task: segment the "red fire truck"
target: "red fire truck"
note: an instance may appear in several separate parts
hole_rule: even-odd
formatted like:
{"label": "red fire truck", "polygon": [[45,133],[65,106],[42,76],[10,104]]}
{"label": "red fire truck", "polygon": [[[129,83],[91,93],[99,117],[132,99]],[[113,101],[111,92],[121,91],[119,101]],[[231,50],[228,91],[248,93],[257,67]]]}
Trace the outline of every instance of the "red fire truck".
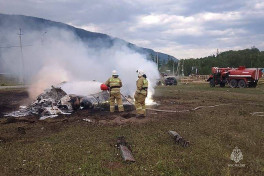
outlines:
{"label": "red fire truck", "polygon": [[211,87],[216,87],[214,86],[220,84],[220,87],[224,87],[226,84],[230,84],[228,85],[233,88],[240,87],[238,88],[252,87],[256,87],[259,79],[260,78],[262,77],[262,69],[256,68],[246,68],[243,66],[241,66],[237,68],[224,68],[212,67],[212,74],[207,81],[209,82]]}

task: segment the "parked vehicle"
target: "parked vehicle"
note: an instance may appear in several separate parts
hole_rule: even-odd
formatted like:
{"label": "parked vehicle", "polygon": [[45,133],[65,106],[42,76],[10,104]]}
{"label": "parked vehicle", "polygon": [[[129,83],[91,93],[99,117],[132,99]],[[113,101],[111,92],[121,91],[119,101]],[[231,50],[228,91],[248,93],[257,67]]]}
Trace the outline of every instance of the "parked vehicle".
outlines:
{"label": "parked vehicle", "polygon": [[224,87],[226,84],[230,84],[228,85],[233,88],[240,87],[238,88],[252,87],[256,87],[259,79],[260,78],[262,77],[262,69],[256,68],[246,68],[243,66],[241,66],[237,68],[224,68],[212,67],[212,74],[207,81],[208,81],[211,87],[216,87],[214,86],[220,84],[220,87]]}
{"label": "parked vehicle", "polygon": [[165,77],[165,82],[164,80],[165,84],[166,85],[177,85],[177,82],[176,77],[172,76],[169,76]]}

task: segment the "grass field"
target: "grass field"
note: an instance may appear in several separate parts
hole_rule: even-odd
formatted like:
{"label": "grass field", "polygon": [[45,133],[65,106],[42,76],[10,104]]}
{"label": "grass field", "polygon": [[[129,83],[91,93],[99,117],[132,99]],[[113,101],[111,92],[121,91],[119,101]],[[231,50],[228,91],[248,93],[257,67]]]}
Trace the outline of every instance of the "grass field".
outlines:
{"label": "grass field", "polygon": [[[168,87],[157,87],[154,99],[161,105],[153,108],[165,110],[188,110],[199,106],[222,105],[214,108],[205,107],[194,111],[179,113],[172,113],[148,111],[148,117],[149,121],[139,120],[130,123],[114,124],[100,123],[100,119],[96,118],[95,123],[87,123],[80,119],[97,117],[99,114],[77,113],[45,121],[38,121],[34,123],[26,123],[22,122],[5,124],[6,119],[2,118],[0,126],[0,175],[100,175],[218,175],[264,175],[264,116],[253,116],[249,113],[264,111],[264,84],[256,88],[236,89],[215,87],[211,88],[206,84],[188,84]],[[125,136],[132,149],[136,162],[131,164],[123,162],[119,151],[115,147],[117,136]],[[168,134],[168,130],[174,130],[190,142],[190,147],[186,148],[176,145]],[[243,167],[234,166],[235,162],[229,158],[235,146],[239,148],[243,155],[243,159],[238,164]],[[26,134],[18,133],[18,127],[24,127]],[[107,118],[109,113],[104,113],[102,118]]]}
{"label": "grass field", "polygon": [[0,73],[0,86],[12,86],[17,85],[19,84],[19,80],[18,80],[14,77],[13,77],[10,75],[4,75]]}

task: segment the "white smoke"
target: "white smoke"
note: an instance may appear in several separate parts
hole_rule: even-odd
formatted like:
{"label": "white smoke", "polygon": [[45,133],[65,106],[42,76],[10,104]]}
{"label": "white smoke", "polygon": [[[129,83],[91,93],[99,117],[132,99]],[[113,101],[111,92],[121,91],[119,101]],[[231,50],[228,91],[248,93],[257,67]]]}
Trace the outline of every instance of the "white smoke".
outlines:
{"label": "white smoke", "polygon": [[[140,54],[119,43],[115,43],[111,48],[103,47],[100,49],[90,48],[71,32],[60,29],[50,28],[45,33],[41,32],[32,32],[28,33],[25,30],[22,40],[25,46],[29,44],[32,46],[23,47],[24,73],[26,81],[33,86],[28,89],[32,98],[36,97],[41,92],[52,85],[58,84],[64,81],[73,82],[70,84],[65,84],[64,87],[67,93],[86,94],[97,91],[100,85],[98,82],[103,83],[110,77],[112,70],[117,70],[119,76],[123,83],[122,93],[133,96],[136,89],[136,85],[137,75],[136,70],[143,70],[146,74],[150,83],[150,91],[154,93],[154,86],[159,76],[156,64],[151,61],[147,60],[145,55]],[[4,66],[8,71],[21,77],[21,54],[19,48],[12,48],[2,51],[2,58]],[[16,33],[14,31],[10,32],[1,33],[0,37],[5,39],[6,43],[18,43],[19,41]]]}
{"label": "white smoke", "polygon": [[71,81],[73,82],[68,82],[62,85],[61,88],[68,94],[84,95],[88,95],[97,93],[101,91],[100,87],[102,83],[95,81]]}

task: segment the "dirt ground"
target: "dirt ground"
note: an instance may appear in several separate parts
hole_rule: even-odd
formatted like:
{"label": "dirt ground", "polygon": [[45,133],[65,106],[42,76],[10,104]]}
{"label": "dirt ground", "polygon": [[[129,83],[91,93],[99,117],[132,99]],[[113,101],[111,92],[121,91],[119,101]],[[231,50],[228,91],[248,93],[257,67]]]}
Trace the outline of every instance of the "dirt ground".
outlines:
{"label": "dirt ground", "polygon": [[31,99],[30,101],[28,93],[25,89],[0,89],[0,118],[4,116],[4,113],[13,111],[18,110],[18,109],[20,105],[30,103]]}
{"label": "dirt ground", "polygon": [[[264,171],[264,155],[263,151],[264,143],[264,134],[263,117],[250,114],[264,111],[264,94],[263,87],[252,89],[210,88],[206,85],[187,84],[183,85],[156,88],[154,99],[160,105],[149,107],[146,119],[136,119],[134,111],[121,113],[93,112],[86,110],[79,110],[69,115],[63,115],[52,119],[40,120],[35,116],[24,117],[12,119],[2,116],[7,112],[17,110],[20,105],[24,105],[31,102],[25,89],[16,89],[0,90],[0,154],[2,175],[126,175],[261,175]],[[131,165],[122,162],[119,151],[115,149],[116,136],[125,135],[132,148],[136,163]],[[175,130],[190,142],[190,147],[184,149],[180,146],[173,143],[168,134],[168,130]],[[238,164],[245,164],[243,168],[235,167],[230,159],[230,154],[237,145],[242,151],[245,158]],[[167,110],[171,112],[163,112]]]}

